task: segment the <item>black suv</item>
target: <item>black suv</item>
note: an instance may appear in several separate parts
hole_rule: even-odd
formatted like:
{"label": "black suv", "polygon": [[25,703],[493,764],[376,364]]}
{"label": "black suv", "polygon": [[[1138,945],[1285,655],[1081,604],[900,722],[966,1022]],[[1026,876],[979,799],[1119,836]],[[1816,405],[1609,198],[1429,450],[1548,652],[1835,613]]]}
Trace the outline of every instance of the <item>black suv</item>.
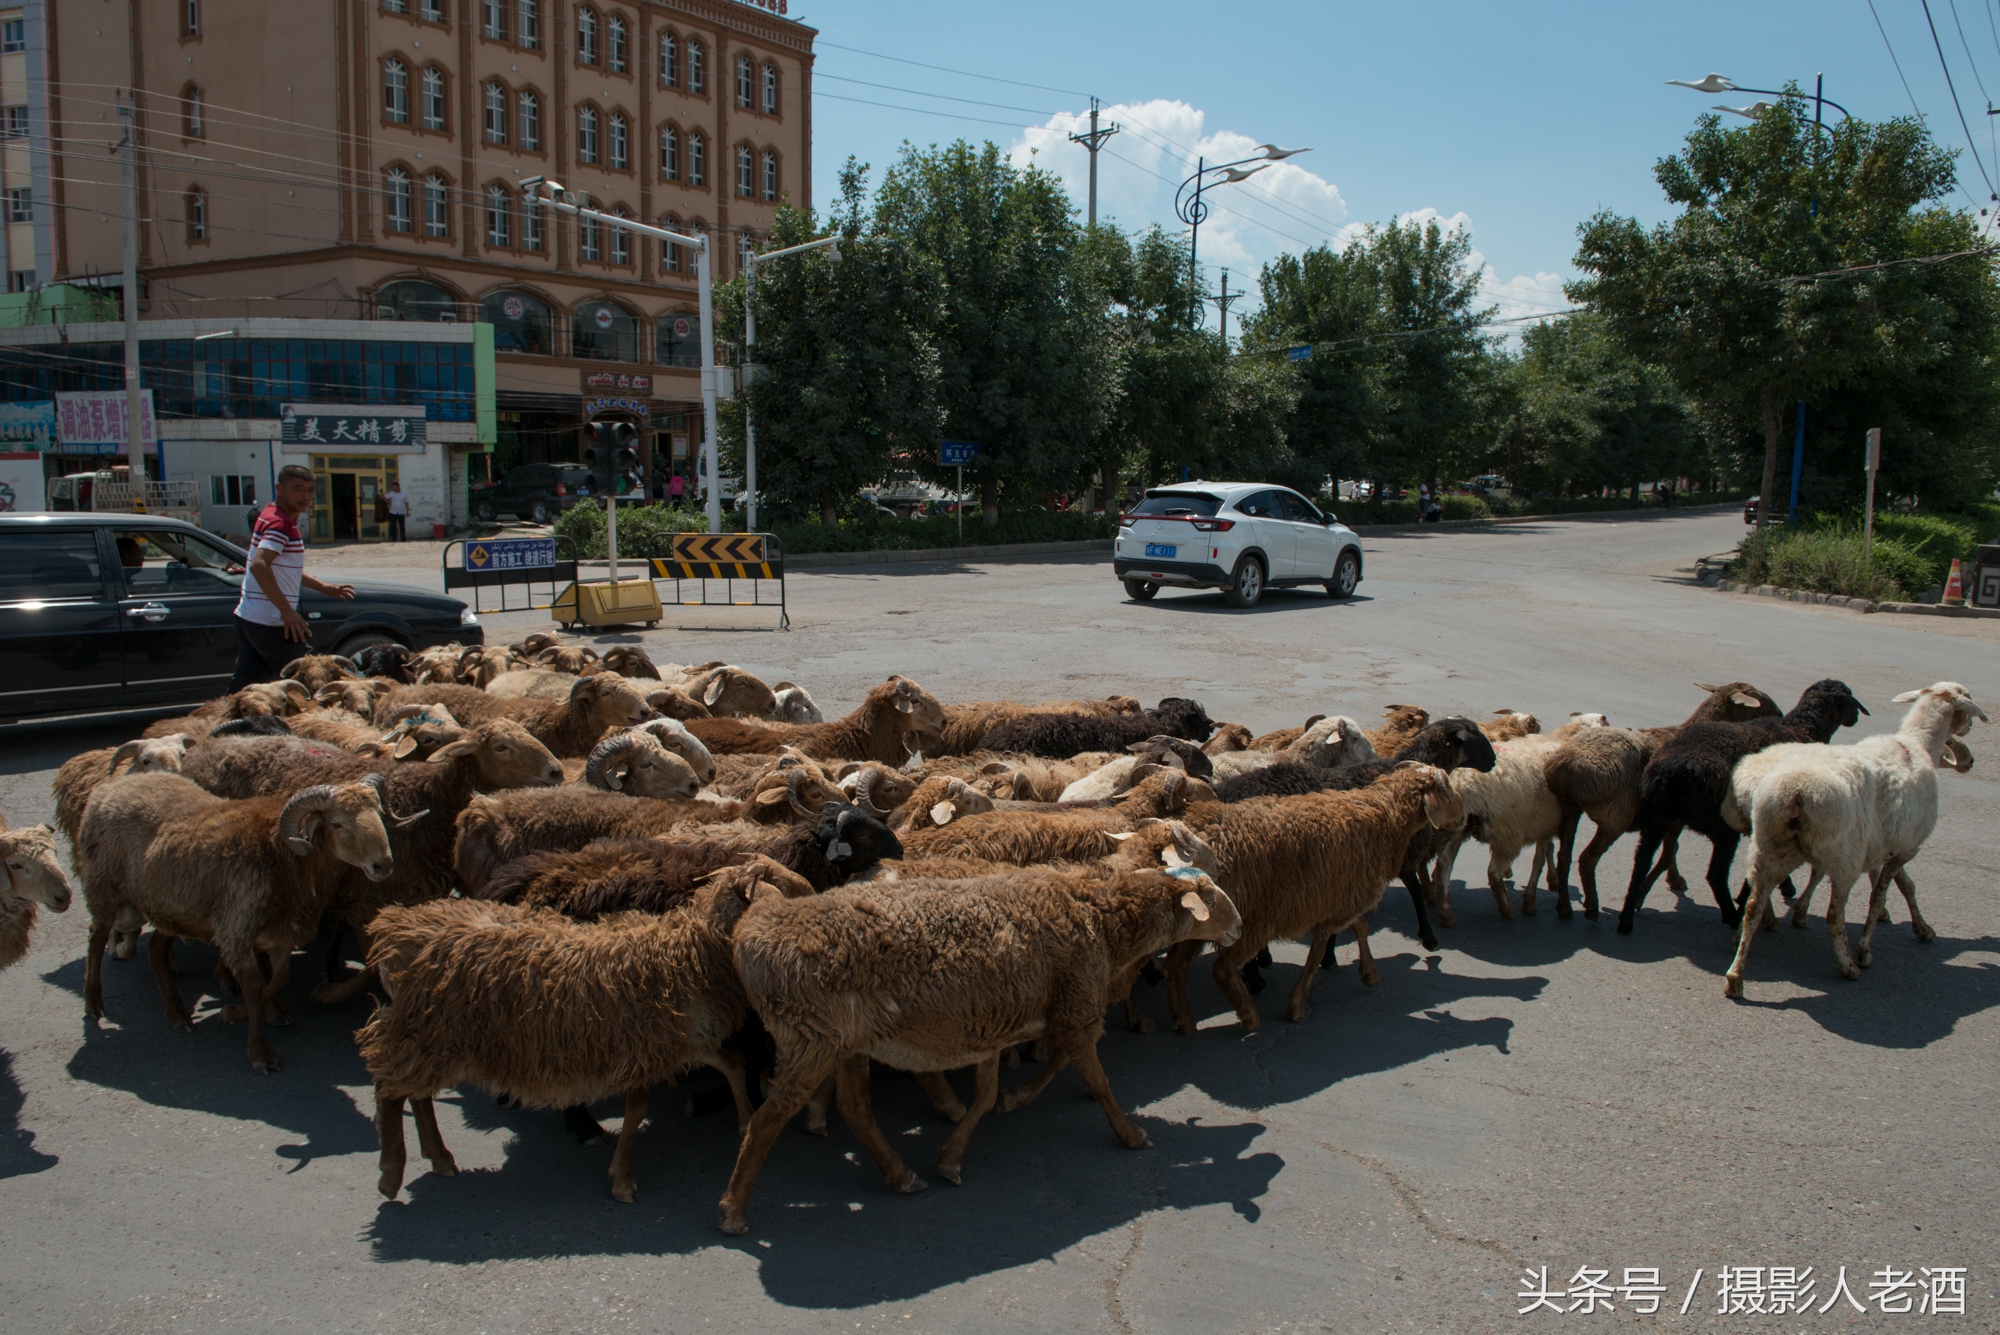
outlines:
{"label": "black suv", "polygon": [[[0,723],[33,717],[198,703],[223,693],[233,672],[236,650],[234,619],[248,553],[184,521],[138,514],[73,513],[0,515]],[[418,649],[447,643],[483,644],[484,631],[463,601],[408,586],[357,581],[352,602],[305,591],[300,609],[313,625],[315,651],[351,653],[370,645],[394,642]]]}
{"label": "black suv", "polygon": [[539,463],[511,467],[499,481],[475,486],[472,490],[473,515],[482,522],[492,522],[502,514],[511,513],[525,521],[544,525],[590,491],[593,479],[590,470],[578,465]]}

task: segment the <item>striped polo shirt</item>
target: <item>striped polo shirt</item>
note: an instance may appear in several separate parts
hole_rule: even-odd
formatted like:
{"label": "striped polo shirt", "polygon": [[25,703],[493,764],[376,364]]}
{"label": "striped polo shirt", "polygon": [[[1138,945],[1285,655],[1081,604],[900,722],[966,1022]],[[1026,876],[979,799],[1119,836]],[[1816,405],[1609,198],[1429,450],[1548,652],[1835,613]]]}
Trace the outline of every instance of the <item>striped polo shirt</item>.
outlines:
{"label": "striped polo shirt", "polygon": [[[296,608],[302,586],[305,546],[303,537],[294,520],[274,504],[267,504],[255,524],[250,545],[252,553],[265,549],[275,553],[271,567],[281,591],[289,605]],[[246,573],[236,615],[246,621],[269,626],[282,626],[282,612],[267,599],[261,583]]]}

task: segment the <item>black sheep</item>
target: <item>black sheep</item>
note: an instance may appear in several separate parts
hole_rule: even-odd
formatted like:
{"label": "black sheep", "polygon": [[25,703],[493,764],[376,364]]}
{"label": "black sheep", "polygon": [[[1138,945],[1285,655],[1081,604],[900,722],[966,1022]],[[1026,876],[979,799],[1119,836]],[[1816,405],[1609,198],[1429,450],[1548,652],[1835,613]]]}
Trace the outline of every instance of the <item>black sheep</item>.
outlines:
{"label": "black sheep", "polygon": [[1022,715],[986,733],[978,748],[1061,760],[1092,751],[1117,751],[1160,734],[1201,744],[1209,738],[1215,726],[1196,701],[1172,697],[1161,700],[1157,708],[1136,714],[1100,715],[1044,713]]}
{"label": "black sheep", "polygon": [[400,644],[388,643],[364,647],[353,655],[351,660],[365,677],[385,677],[406,685],[416,684],[409,666],[410,649]]}
{"label": "black sheep", "polygon": [[1723,820],[1721,811],[1734,765],[1744,757],[1783,742],[1827,743],[1838,728],[1854,726],[1866,711],[1843,681],[1825,678],[1808,687],[1793,710],[1779,719],[1761,718],[1738,722],[1695,722],[1684,725],[1656,751],[1643,772],[1638,826],[1640,837],[1627,896],[1619,917],[1618,932],[1630,933],[1643,898],[1664,869],[1665,858],[1654,859],[1666,837],[1683,827],[1708,837],[1714,846],[1707,877],[1725,925],[1734,930],[1740,918],[1740,904],[1730,893],[1730,868],[1740,835]]}
{"label": "black sheep", "polygon": [[282,718],[271,715],[262,715],[230,720],[216,726],[207,734],[211,738],[220,738],[242,736],[294,736],[294,731]]}

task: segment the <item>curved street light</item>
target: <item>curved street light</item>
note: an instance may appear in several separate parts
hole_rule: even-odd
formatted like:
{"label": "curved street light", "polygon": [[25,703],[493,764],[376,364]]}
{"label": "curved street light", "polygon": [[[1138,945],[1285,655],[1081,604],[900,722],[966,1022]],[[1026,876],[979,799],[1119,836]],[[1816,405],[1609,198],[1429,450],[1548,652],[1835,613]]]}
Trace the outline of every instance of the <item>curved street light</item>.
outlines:
{"label": "curved street light", "polygon": [[[1670,79],[1665,82],[1670,86],[1678,86],[1709,95],[1737,91],[1776,97],[1805,96],[1804,94],[1790,94],[1782,90],[1755,89],[1743,86],[1718,73],[1712,72],[1702,79],[1693,81]],[[1823,73],[1816,76],[1815,92],[1811,97],[1815,104],[1815,125],[1822,123],[1823,107],[1831,107],[1840,112],[1844,119],[1850,119],[1851,115],[1845,108],[1823,95]],[[1754,119],[1774,104],[1759,102],[1745,108],[1722,106],[1715,108]]]}
{"label": "curved street light", "polygon": [[1194,293],[1193,318],[1199,324],[1203,303],[1199,290],[1196,261],[1199,227],[1209,214],[1209,207],[1202,196],[1206,190],[1244,180],[1276,162],[1312,150],[1305,148],[1283,149],[1274,144],[1261,144],[1259,153],[1231,162],[1211,166],[1199,157],[1197,170],[1181,183],[1175,195],[1175,210],[1177,217],[1191,228],[1190,253],[1190,286]]}

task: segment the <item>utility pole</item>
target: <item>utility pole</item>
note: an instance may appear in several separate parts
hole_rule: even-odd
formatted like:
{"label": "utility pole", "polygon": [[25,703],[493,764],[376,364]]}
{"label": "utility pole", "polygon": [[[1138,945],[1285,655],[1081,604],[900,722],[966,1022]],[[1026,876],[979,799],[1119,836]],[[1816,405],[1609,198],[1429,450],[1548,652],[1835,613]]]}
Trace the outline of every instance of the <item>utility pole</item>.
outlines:
{"label": "utility pole", "polygon": [[1089,153],[1088,202],[1087,220],[1090,227],[1095,228],[1097,220],[1097,183],[1098,177],[1097,154],[1104,141],[1121,130],[1115,122],[1099,129],[1100,101],[1095,95],[1091,99],[1090,121],[1091,127],[1087,134],[1073,134],[1069,137],[1072,142],[1083,144]]}
{"label": "utility pole", "polygon": [[1229,271],[1224,267],[1221,272],[1221,289],[1217,301],[1220,311],[1221,336],[1226,355],[1229,347],[1228,338],[1228,317],[1231,304],[1246,295],[1242,290],[1232,293],[1229,287]]}
{"label": "utility pole", "polygon": [[122,300],[124,323],[124,378],[127,413],[127,463],[136,470],[138,479],[143,483],[145,448],[140,379],[139,340],[137,326],[137,292],[136,262],[137,232],[134,163],[136,121],[130,97],[119,101],[118,113],[123,125],[123,135],[119,144],[123,218],[122,239]]}

